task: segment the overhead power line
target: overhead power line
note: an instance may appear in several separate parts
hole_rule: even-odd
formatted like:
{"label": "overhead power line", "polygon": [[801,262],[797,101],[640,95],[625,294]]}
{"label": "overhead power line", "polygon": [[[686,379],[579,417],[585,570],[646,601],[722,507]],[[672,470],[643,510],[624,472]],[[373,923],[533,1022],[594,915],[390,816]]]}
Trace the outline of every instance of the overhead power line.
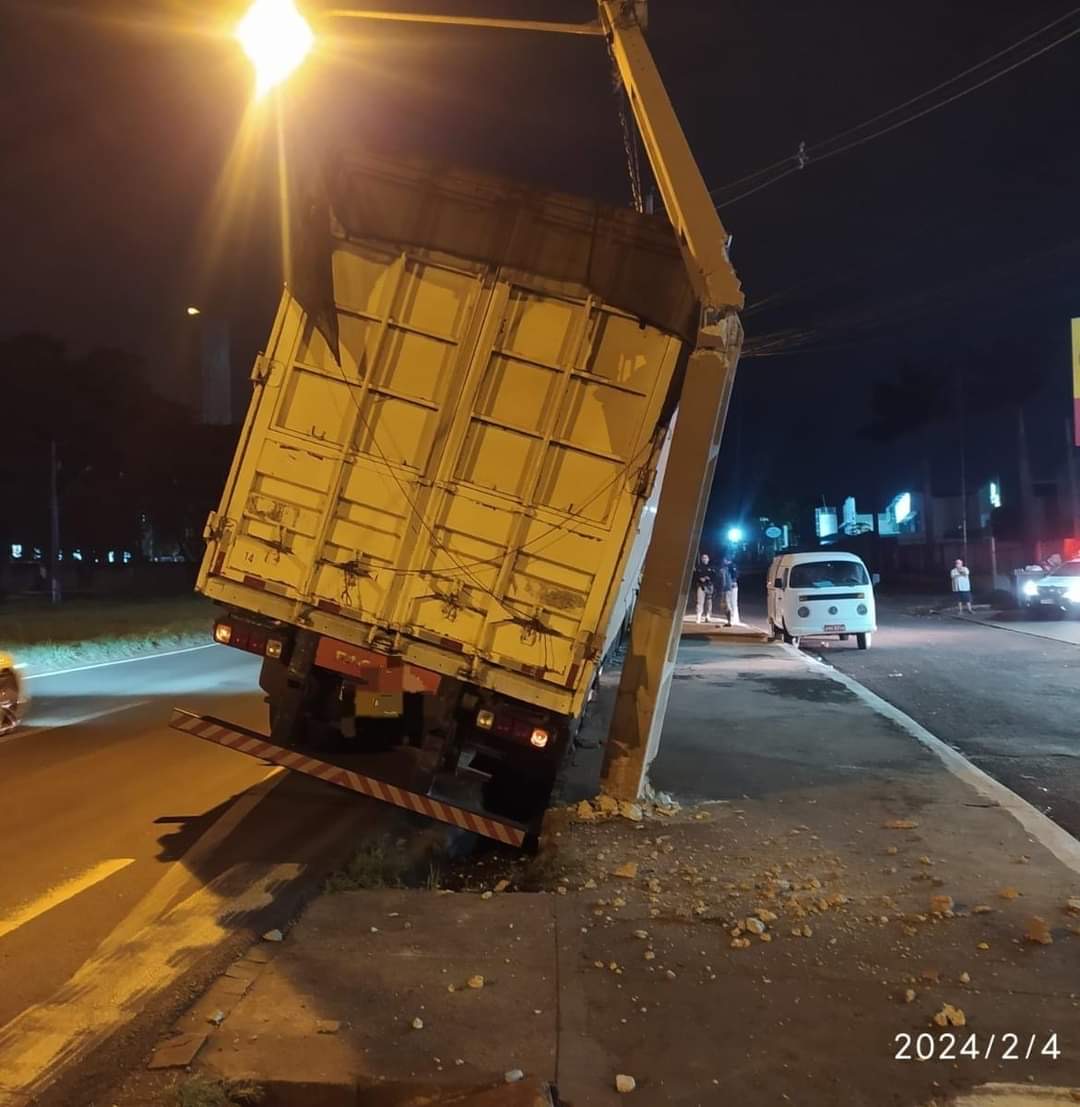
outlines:
{"label": "overhead power line", "polygon": [[[725,207],[756,193],[815,162],[823,161],[905,126],[999,79],[1080,34],[1079,24],[1010,63],[993,70],[979,80],[865,134],[859,133],[910,108],[982,70],[1057,27],[1080,15],[1080,7],[1076,7],[1023,37],[996,53],[925,91],[809,147],[801,143],[796,153],[780,159],[772,164],[711,191],[719,207]],[[731,196],[717,196],[743,185],[751,186]],[[857,134],[848,142],[841,141]]]}

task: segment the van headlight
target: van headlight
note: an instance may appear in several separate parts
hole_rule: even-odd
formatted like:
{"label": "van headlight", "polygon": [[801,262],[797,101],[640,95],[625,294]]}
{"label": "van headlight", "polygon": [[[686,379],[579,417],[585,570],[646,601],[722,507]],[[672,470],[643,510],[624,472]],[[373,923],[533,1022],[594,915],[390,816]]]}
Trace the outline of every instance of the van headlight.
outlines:
{"label": "van headlight", "polygon": [[866,604],[860,603],[857,607],[857,613],[862,616],[868,615],[868,608]]}
{"label": "van headlight", "polygon": [[1023,595],[1030,597],[1038,596],[1038,587],[1035,581],[1031,580],[1024,583],[1022,589]]}
{"label": "van headlight", "polygon": [[797,613],[800,618],[808,618],[810,615],[810,609],[805,606],[801,606],[797,609]]}

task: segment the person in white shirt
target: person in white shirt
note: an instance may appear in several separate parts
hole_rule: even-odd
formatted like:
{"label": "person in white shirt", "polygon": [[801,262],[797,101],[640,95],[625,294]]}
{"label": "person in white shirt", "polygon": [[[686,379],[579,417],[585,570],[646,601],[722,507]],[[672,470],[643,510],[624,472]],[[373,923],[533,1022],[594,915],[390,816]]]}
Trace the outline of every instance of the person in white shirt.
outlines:
{"label": "person in white shirt", "polygon": [[964,563],[962,559],[956,559],[950,574],[952,591],[957,597],[958,611],[972,612],[970,572],[968,567]]}

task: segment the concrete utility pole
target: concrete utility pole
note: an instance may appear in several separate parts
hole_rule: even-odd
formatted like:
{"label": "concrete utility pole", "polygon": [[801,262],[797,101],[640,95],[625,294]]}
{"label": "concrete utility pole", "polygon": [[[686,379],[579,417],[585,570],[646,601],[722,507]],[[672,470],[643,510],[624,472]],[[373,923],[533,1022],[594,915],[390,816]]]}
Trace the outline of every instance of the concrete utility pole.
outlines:
{"label": "concrete utility pole", "polygon": [[635,800],[642,792],[648,767],[658,750],[688,595],[691,573],[710,492],[739,351],[737,324],[727,343],[708,350],[699,347],[689,361],[653,534],[645,560],[602,770],[604,791],[621,799]]}

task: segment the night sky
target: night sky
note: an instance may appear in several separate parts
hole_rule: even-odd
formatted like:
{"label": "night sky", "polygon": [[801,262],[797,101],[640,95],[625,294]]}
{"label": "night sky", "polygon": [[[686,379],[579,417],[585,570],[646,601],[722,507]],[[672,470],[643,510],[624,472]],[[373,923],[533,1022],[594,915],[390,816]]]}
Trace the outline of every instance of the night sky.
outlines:
{"label": "night sky", "polygon": [[[899,130],[807,168],[722,209],[749,307],[744,320],[751,347],[784,350],[741,362],[710,526],[735,517],[752,502],[837,500],[851,492],[879,506],[917,477],[913,440],[884,445],[865,437],[873,385],[906,365],[964,381],[973,407],[993,408],[967,421],[971,481],[1012,474],[1016,399],[1026,391],[1037,475],[1049,476],[1064,457],[1064,421],[1070,410],[1068,319],[1080,313],[1080,142],[1080,38],[1079,34],[1015,71]],[[208,2],[0,0],[3,288],[0,335],[39,329],[81,348],[101,343],[134,349],[161,375],[189,302],[230,320],[237,361],[246,366],[266,338],[280,285],[271,131],[256,131],[230,206],[219,184],[245,114],[250,78],[245,61],[223,33],[245,5]],[[973,65],[1069,11],[1068,0],[1027,3],[834,0],[820,5],[798,0],[653,0],[649,40],[708,184],[720,187],[883,112]],[[610,64],[598,40],[359,25],[360,42],[330,45],[309,61],[291,92],[290,119],[323,141],[371,142],[409,154],[424,153],[622,204],[630,195]],[[589,0],[381,2],[378,6],[585,21],[593,15]],[[937,491],[957,490],[956,427],[947,423],[932,434]],[[1034,48],[1080,25],[1076,16],[1030,44]]]}

